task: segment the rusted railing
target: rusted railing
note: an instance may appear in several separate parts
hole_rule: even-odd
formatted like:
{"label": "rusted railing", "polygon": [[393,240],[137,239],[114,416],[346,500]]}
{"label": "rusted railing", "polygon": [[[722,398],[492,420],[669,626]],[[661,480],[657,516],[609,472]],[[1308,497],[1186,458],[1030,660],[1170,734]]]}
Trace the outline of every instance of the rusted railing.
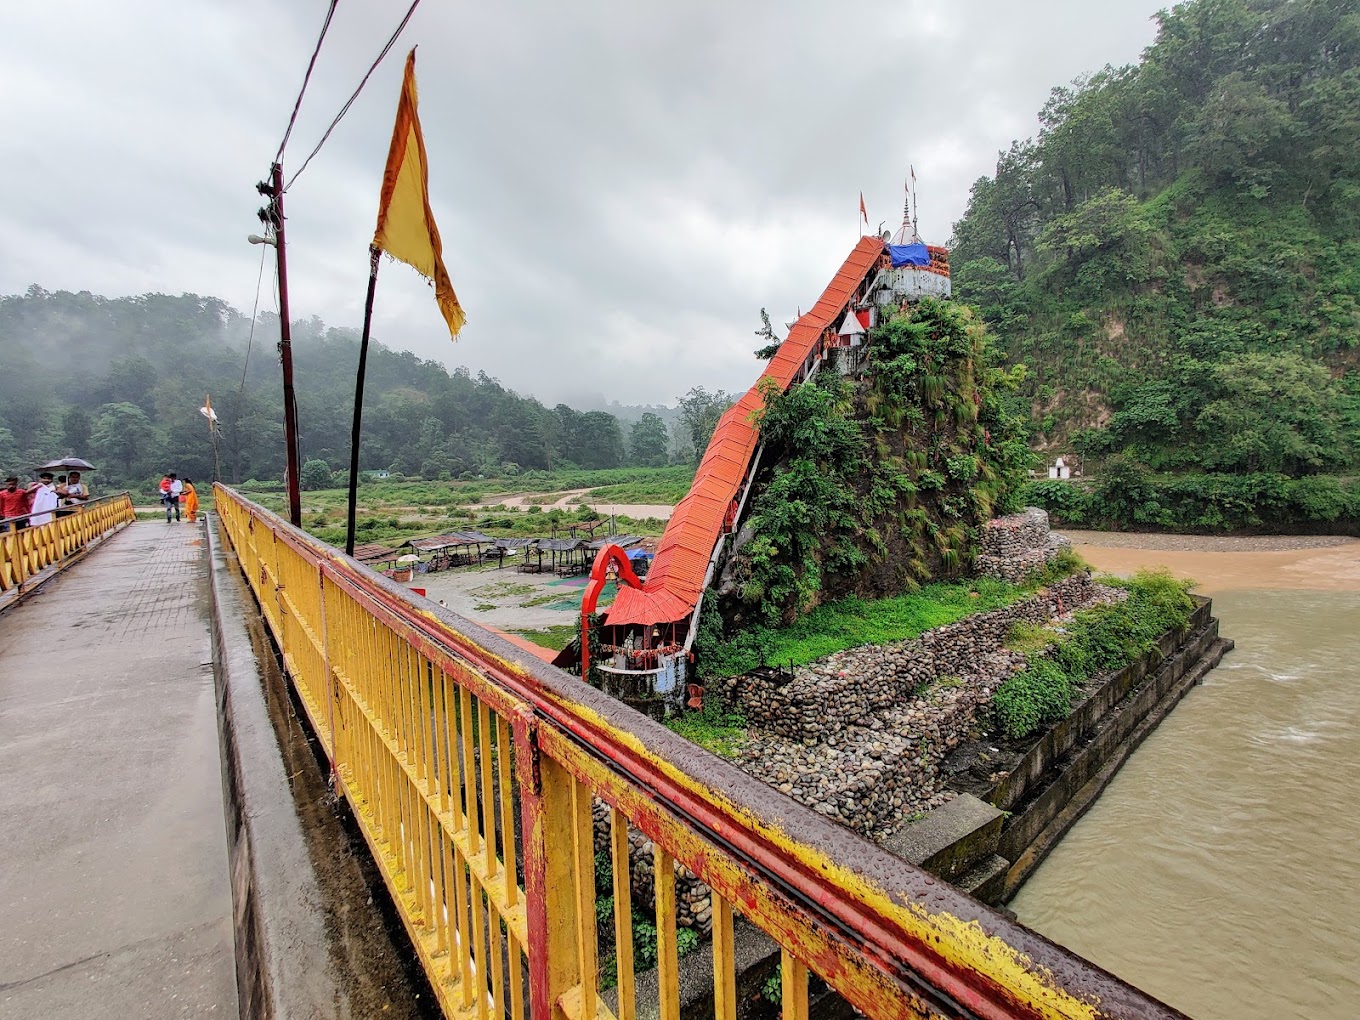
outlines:
{"label": "rusted railing", "polygon": [[[341,790],[366,838],[442,1008],[449,1017],[632,1020],[640,1011],[675,1020],[680,1009],[676,871],[687,869],[712,888],[714,1015],[729,1020],[737,1015],[733,918],[739,914],[781,945],[783,1016],[807,1017],[809,971],[870,1017],[1175,1018],[1174,1011],[760,783],[605,695],[363,567],[225,487],[218,487],[216,507]],[[653,844],[658,1001],[636,1002],[628,830],[631,825]],[[597,914],[593,802],[608,805],[617,990],[602,993]]]}
{"label": "rusted railing", "polygon": [[135,520],[135,514],[130,495],[124,492],[89,501],[78,508],[62,508],[43,515],[52,518],[45,523],[30,527],[27,516],[0,521],[8,529],[0,533],[0,606],[6,605],[24,593],[26,585],[48,568],[68,562],[95,541]]}

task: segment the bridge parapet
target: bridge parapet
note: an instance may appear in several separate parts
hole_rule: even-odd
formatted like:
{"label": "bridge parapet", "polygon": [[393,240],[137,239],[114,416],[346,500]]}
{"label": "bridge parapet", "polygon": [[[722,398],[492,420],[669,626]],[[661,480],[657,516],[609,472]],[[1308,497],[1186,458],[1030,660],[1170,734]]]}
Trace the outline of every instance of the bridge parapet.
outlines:
{"label": "bridge parapet", "polygon": [[[675,874],[685,868],[712,888],[714,1007],[719,1020],[737,1017],[733,923],[738,914],[781,945],[783,1017],[807,1017],[809,972],[869,1017],[1173,1018],[1180,1014],[768,787],[584,683],[382,577],[225,487],[216,487],[216,507],[304,706],[447,1017],[635,1020],[635,991],[628,827],[639,829],[655,847],[658,1012],[662,1020],[680,1016]],[[597,913],[592,806],[597,798],[609,805],[617,992],[602,996]]]}
{"label": "bridge parapet", "polygon": [[129,493],[123,492],[89,501],[78,508],[65,508],[48,514],[52,519],[40,525],[26,527],[28,516],[0,521],[8,529],[0,534],[0,610],[18,600],[33,586],[80,557],[90,545],[135,520],[135,513]]}

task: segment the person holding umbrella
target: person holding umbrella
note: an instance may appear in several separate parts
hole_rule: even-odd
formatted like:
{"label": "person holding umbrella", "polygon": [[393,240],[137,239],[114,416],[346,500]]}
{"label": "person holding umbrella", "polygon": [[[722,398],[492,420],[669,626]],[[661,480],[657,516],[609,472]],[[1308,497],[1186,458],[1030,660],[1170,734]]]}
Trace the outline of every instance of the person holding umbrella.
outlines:
{"label": "person holding umbrella", "polygon": [[81,480],[81,472],[77,470],[69,470],[67,477],[65,496],[65,506],[78,508],[90,498],[89,489]]}

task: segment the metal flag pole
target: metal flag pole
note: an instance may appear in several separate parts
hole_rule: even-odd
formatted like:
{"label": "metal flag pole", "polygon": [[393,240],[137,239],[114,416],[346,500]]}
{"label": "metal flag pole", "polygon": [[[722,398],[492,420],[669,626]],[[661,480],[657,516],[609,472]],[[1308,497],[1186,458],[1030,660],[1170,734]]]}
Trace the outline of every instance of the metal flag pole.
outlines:
{"label": "metal flag pole", "polygon": [[346,540],[345,550],[347,555],[352,556],[354,552],[356,531],[357,484],[359,469],[362,411],[367,356],[370,337],[372,315],[381,248],[370,246],[370,271],[366,296],[354,401],[348,493]]}
{"label": "metal flag pole", "polygon": [[210,394],[205,394],[205,403],[202,411],[208,423],[214,459],[214,470],[213,479],[214,483],[219,482],[221,478],[219,448],[219,431],[217,425],[216,415],[211,404]]}
{"label": "metal flag pole", "polygon": [[914,171],[914,166],[909,165],[910,181],[911,187],[910,191],[911,195],[913,236],[919,238],[919,230],[918,209],[916,199],[916,181]]}

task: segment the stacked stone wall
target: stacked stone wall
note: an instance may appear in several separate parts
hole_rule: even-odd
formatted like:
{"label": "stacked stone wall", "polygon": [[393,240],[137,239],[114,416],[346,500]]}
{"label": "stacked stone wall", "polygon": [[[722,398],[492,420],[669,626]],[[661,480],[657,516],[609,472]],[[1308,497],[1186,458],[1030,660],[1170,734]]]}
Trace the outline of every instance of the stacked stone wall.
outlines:
{"label": "stacked stone wall", "polygon": [[980,575],[1017,583],[1041,570],[1065,548],[1070,547],[1070,541],[1064,537],[1050,532],[1048,513],[1040,508],[1030,507],[1021,513],[991,520],[984,526],[981,541],[981,550],[975,565]]}
{"label": "stacked stone wall", "polygon": [[999,610],[978,614],[928,632],[916,640],[847,650],[795,671],[786,683],[753,674],[727,680],[721,692],[727,703],[742,713],[752,727],[788,739],[814,744],[852,725],[870,725],[875,717],[912,699],[920,688],[946,677],[956,678],[975,673],[978,661],[997,651],[1012,625],[1020,620],[1039,624],[1090,602],[1098,589],[1086,572],[1080,572],[1058,582],[1034,596]]}
{"label": "stacked stone wall", "polygon": [[[976,615],[930,631],[914,640],[847,650],[795,671],[786,684],[763,676],[734,677],[708,693],[743,712],[752,730],[734,765],[818,812],[877,840],[886,837],[907,818],[945,803],[954,795],[945,789],[939,766],[948,754],[975,733],[999,685],[1027,665],[1024,655],[1001,647],[1013,625],[1020,621],[1043,624],[1099,602],[1117,599],[1123,594],[1095,583],[1082,571],[1008,607]],[[707,936],[712,926],[711,890],[680,864],[675,865],[678,924]],[[629,828],[630,872],[634,902],[643,910],[651,909],[654,893],[654,846],[642,832]],[[602,801],[594,806],[595,853],[610,853],[610,813]]]}

